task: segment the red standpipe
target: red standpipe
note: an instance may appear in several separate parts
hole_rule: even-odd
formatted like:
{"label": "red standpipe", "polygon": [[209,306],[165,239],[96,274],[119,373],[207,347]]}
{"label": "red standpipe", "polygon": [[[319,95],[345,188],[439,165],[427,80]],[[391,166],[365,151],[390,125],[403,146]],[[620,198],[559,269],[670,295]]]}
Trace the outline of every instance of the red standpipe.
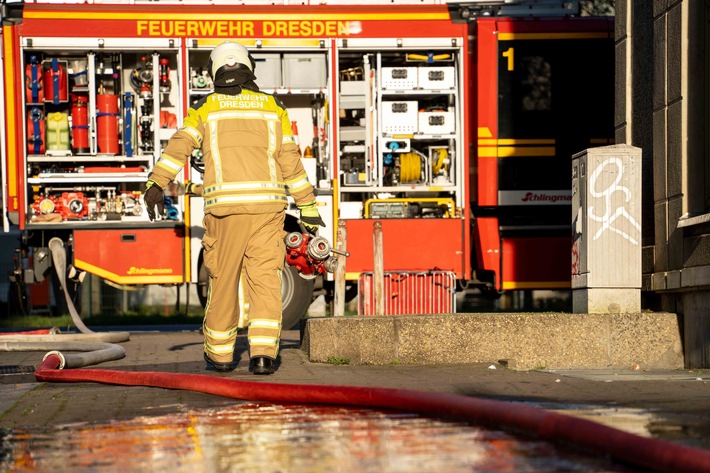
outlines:
{"label": "red standpipe", "polygon": [[111,94],[101,94],[96,96],[97,118],[96,117],[97,127],[97,144],[99,153],[116,155],[119,153],[118,122],[118,96]]}
{"label": "red standpipe", "polygon": [[155,372],[126,372],[111,370],[83,369],[59,370],[60,358],[50,353],[34,373],[38,381],[61,382],[95,382],[114,385],[155,387],[186,390],[245,400],[287,403],[340,405],[399,410],[482,424],[497,428],[517,430],[549,441],[562,443],[607,454],[614,458],[652,471],[672,473],[710,473],[710,452],[656,439],[642,437],[590,421],[519,404],[450,394],[386,388],[353,387],[332,385],[303,385],[244,381],[199,374],[186,374]]}

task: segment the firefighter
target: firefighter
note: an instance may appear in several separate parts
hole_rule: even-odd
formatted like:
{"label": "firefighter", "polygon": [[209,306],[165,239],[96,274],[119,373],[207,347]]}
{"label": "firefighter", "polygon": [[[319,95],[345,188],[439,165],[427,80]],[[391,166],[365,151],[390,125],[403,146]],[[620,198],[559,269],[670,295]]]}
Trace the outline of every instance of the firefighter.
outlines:
{"label": "firefighter", "polygon": [[205,167],[203,187],[205,233],[202,240],[204,263],[209,276],[208,298],[203,325],[204,337],[204,357],[209,369],[226,372],[236,368],[233,360],[239,314],[238,283],[243,270],[246,299],[249,306],[248,340],[251,372],[255,374],[273,374],[278,352],[282,318],[281,275],[285,262],[284,223],[288,191],[297,204],[303,224],[314,233],[324,224],[316,207],[314,192],[302,165],[286,109],[280,101],[271,95],[259,91],[254,73],[255,62],[245,47],[235,42],[226,41],[215,47],[209,57],[208,70],[214,83],[214,92],[192,105],[181,129],[172,136],[147,181],[145,199],[150,220],[163,211],[163,190],[187,162],[195,149],[202,148]]}

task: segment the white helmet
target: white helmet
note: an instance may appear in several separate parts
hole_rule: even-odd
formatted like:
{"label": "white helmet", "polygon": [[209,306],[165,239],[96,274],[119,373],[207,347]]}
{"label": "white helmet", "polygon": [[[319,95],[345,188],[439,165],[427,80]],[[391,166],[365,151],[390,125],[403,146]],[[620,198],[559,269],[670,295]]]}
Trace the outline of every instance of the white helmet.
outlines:
{"label": "white helmet", "polygon": [[209,72],[214,79],[217,71],[222,67],[225,66],[232,68],[239,64],[243,64],[253,72],[253,64],[249,53],[246,47],[238,43],[226,41],[214,48],[210,55],[209,62]]}

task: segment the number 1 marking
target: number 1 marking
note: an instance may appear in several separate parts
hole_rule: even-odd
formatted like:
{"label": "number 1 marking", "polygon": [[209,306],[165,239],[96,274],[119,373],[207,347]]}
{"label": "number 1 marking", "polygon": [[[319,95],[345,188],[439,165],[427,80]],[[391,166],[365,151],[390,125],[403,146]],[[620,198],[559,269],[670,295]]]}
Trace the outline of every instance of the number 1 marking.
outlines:
{"label": "number 1 marking", "polygon": [[503,57],[505,57],[508,59],[507,70],[509,71],[513,71],[514,69],[514,49],[515,48],[511,47],[509,49],[502,53]]}

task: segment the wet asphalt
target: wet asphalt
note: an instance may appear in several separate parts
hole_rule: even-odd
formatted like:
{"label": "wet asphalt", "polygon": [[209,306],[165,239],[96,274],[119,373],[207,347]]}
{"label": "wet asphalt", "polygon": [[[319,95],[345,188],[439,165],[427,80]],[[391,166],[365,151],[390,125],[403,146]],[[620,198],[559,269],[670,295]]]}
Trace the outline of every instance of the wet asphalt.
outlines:
{"label": "wet asphalt", "polygon": [[[520,403],[586,418],[643,436],[663,439],[710,451],[710,370],[643,370],[513,371],[493,362],[461,365],[412,365],[356,366],[333,363],[311,363],[300,347],[300,331],[283,331],[277,372],[269,376],[255,376],[249,372],[246,335],[240,333],[237,343],[238,365],[232,373],[219,373],[207,370],[202,355],[202,336],[196,326],[174,326],[170,327],[97,328],[93,330],[130,330],[130,340],[120,344],[126,349],[126,358],[91,367],[100,370],[203,374],[234,379],[270,383],[382,387],[447,393]],[[141,416],[159,416],[203,408],[217,408],[236,405],[240,400],[196,392],[137,386],[120,386],[92,383],[41,383],[34,378],[34,369],[41,363],[44,352],[4,351],[0,353],[0,429],[35,428],[81,422],[100,423],[125,421]]]}

